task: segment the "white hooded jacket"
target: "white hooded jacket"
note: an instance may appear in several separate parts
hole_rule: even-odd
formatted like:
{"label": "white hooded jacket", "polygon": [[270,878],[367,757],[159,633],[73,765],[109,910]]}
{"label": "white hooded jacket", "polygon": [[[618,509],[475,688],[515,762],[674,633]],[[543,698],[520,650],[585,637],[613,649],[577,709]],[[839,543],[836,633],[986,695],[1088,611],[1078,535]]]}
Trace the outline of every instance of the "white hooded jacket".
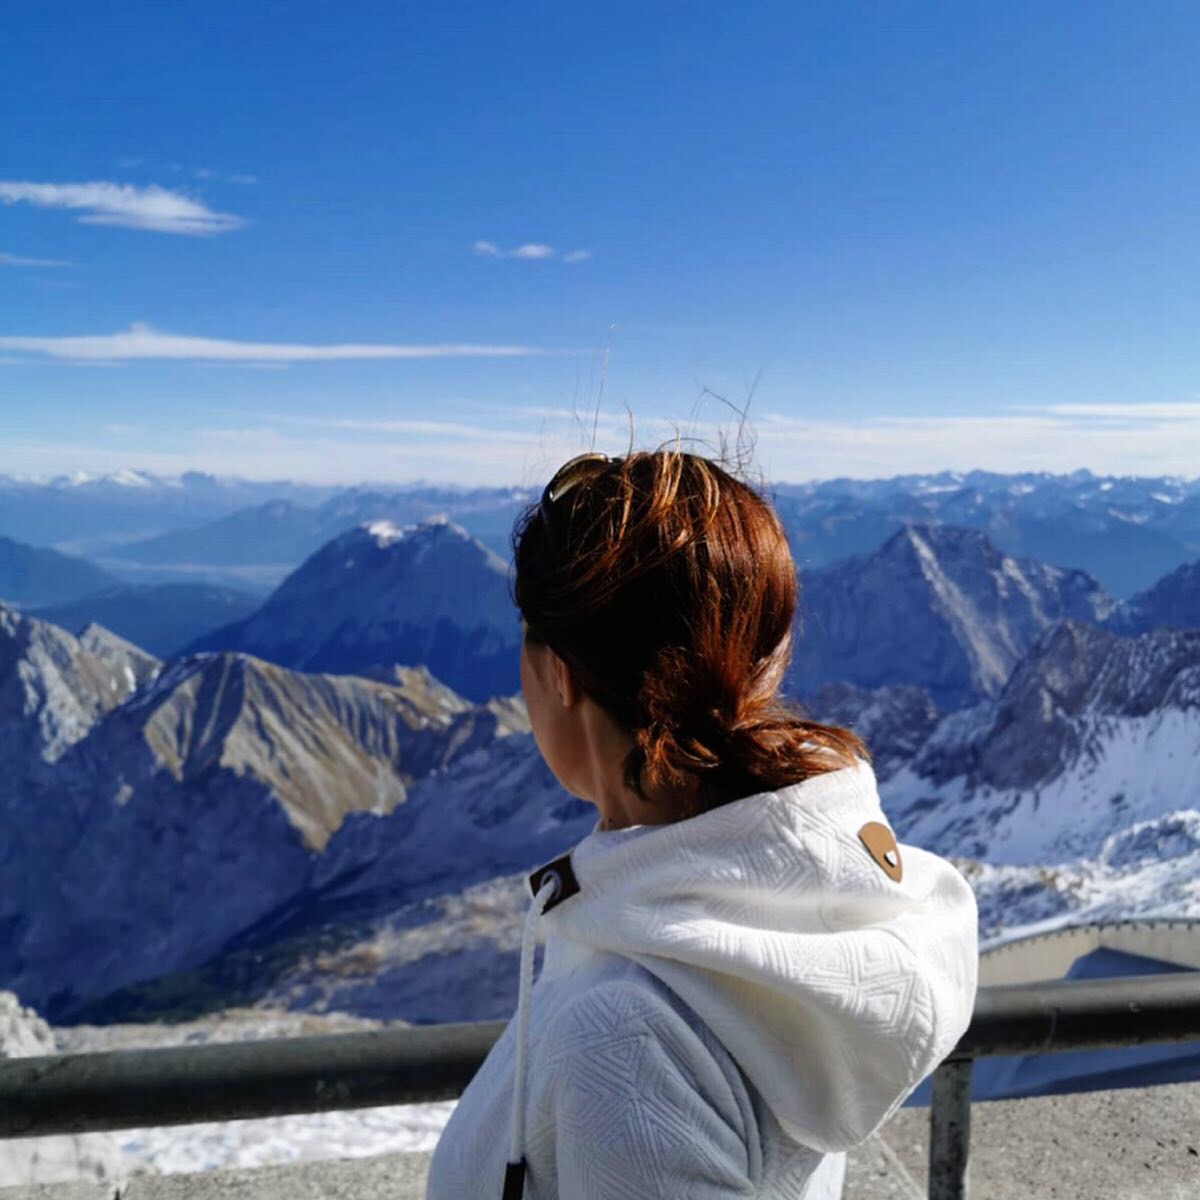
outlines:
{"label": "white hooded jacket", "polygon": [[[572,852],[530,876],[534,897],[526,927],[518,1012],[461,1098],[432,1157],[426,1200],[616,1200],[622,1198],[829,1200],[841,1195],[846,1150],[868,1137],[955,1045],[972,1015],[977,973],[976,906],[969,885],[949,862],[915,847],[895,845],[882,815],[873,770],[864,761],[772,792],[749,796],[680,822],[589,833]],[[530,990],[533,943],[541,908],[547,946],[541,976]]]}

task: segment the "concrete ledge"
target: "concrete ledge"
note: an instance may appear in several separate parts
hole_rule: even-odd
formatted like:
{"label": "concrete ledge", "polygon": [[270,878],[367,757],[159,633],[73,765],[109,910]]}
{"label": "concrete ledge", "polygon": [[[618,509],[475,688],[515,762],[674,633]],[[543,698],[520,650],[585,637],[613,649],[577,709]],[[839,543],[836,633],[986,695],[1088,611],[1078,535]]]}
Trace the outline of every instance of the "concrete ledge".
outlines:
{"label": "concrete ledge", "polygon": [[84,1181],[4,1187],[0,1189],[0,1196],[5,1200],[113,1200],[119,1194],[116,1186]]}
{"label": "concrete ledge", "polygon": [[401,1154],[188,1174],[135,1176],[122,1192],[122,1200],[411,1200],[423,1199],[430,1155],[410,1153]]}
{"label": "concrete ledge", "polygon": [[[1200,1195],[1200,1084],[1193,1083],[978,1104],[972,1107],[971,1193],[989,1200],[1027,1200],[1032,1196],[1054,1200],[1088,1200],[1119,1195],[1124,1200],[1189,1200]],[[134,1176],[121,1190],[121,1200],[423,1200],[429,1154],[400,1154],[190,1174]],[[883,1130],[851,1155],[844,1200],[921,1200],[926,1194],[928,1109],[903,1109]],[[87,1183],[0,1189],[0,1200],[113,1200],[113,1188]]]}
{"label": "concrete ledge", "polygon": [[[1125,1200],[1192,1200],[1200,1195],[1200,1083],[1187,1083],[973,1104],[971,1111],[972,1126],[969,1183],[973,1194],[992,1200],[1026,1200],[1034,1196],[1051,1200],[1089,1200],[1118,1196]],[[928,1109],[902,1109],[879,1134],[856,1153],[857,1167],[849,1177],[844,1200],[887,1200],[909,1195],[927,1195]],[[915,1186],[915,1192],[880,1190],[905,1177]],[[879,1142],[885,1154],[874,1157],[871,1142]]]}

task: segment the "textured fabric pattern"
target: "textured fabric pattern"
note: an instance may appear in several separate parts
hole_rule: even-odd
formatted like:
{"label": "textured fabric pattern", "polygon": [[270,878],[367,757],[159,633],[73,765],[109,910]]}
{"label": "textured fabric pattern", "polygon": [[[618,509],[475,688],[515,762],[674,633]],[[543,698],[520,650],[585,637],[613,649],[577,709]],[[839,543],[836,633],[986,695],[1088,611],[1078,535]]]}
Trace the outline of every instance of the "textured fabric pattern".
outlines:
{"label": "textured fabric pattern", "polygon": [[[870,766],[866,763],[733,803],[676,824],[590,833],[570,856],[580,888],[542,918],[547,942],[542,974],[531,992],[526,1120],[527,1200],[615,1200],[627,1197],[767,1197],[771,1200],[831,1200],[840,1195],[846,1150],[869,1135],[954,1045],[969,1020],[976,983],[976,911],[970,888],[951,865],[914,847],[902,846],[903,878],[895,883],[876,864],[856,836],[863,823],[884,820]],[[427,1200],[501,1196],[514,1070],[514,1031],[511,1023],[462,1097],[436,1149],[429,1178]]]}

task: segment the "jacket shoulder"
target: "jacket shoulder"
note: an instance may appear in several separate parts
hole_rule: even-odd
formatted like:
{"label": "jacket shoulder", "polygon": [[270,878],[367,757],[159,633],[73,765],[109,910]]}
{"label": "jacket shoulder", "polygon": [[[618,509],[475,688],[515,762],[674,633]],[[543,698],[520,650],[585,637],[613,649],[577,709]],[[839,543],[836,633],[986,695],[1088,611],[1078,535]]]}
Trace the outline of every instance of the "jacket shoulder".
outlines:
{"label": "jacket shoulder", "polygon": [[725,1108],[744,1111],[750,1119],[737,1122],[749,1133],[754,1119],[747,1080],[728,1051],[708,1026],[667,984],[636,961],[621,955],[601,952],[591,956],[589,964],[573,973],[566,982],[568,988],[534,1053],[539,1061],[534,1069],[544,1078],[556,1078],[555,1072],[572,1061],[580,1063],[599,1058],[617,1046],[654,1041],[684,1079]]}
{"label": "jacket shoulder", "polygon": [[733,1190],[720,1195],[745,1194],[762,1178],[763,1152],[754,1106],[744,1077],[711,1033],[659,980],[631,961],[593,978],[564,1000],[539,1041],[531,1066],[531,1077],[543,1083],[533,1103],[555,1126],[558,1158],[588,1157],[585,1174],[601,1167],[590,1159],[602,1146],[624,1147],[624,1171],[645,1173],[652,1194],[667,1181],[657,1173],[669,1161],[728,1182]]}

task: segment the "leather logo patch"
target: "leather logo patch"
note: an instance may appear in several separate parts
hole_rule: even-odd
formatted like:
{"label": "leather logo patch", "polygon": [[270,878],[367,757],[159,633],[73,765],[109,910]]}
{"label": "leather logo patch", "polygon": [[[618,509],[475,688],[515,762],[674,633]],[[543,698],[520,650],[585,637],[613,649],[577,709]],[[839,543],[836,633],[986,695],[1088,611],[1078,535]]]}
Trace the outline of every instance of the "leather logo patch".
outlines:
{"label": "leather logo patch", "polygon": [[577,893],[580,887],[573,870],[569,853],[539,868],[526,878],[531,895],[535,896],[548,876],[553,875],[557,877],[559,885],[557,892],[548,899],[542,911],[547,913],[563,900]]}
{"label": "leather logo patch", "polygon": [[858,837],[872,858],[890,879],[899,883],[902,878],[902,864],[898,845],[893,833],[886,825],[876,822],[866,823],[859,831]]}

